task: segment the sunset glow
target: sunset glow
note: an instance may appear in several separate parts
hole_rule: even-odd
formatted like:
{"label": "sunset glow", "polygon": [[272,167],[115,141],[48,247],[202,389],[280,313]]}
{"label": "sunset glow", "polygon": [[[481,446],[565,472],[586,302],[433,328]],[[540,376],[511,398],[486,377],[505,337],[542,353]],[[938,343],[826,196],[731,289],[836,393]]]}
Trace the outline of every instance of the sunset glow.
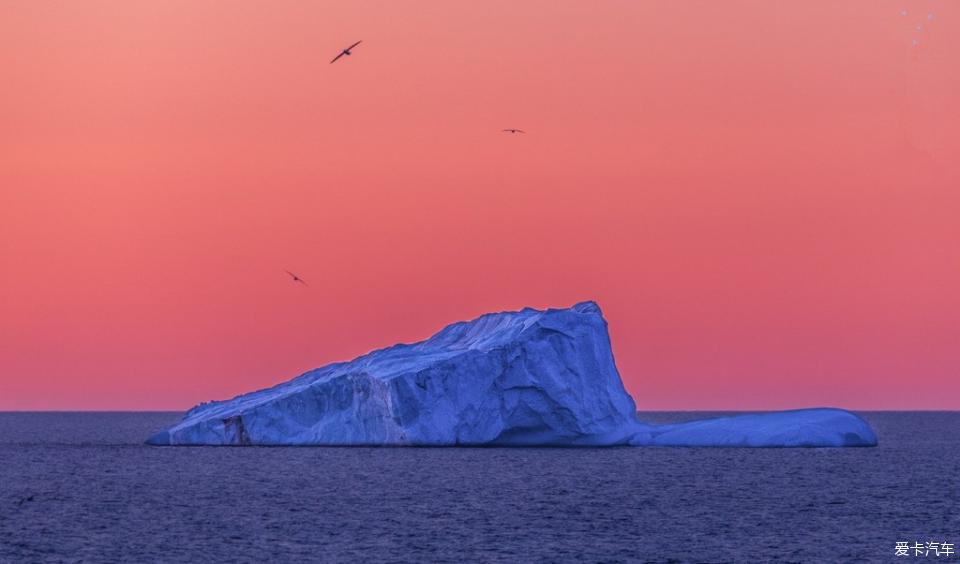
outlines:
{"label": "sunset glow", "polygon": [[[950,1],[736,2],[682,1],[307,2],[99,1],[68,3],[15,0],[0,8],[0,410],[77,409],[180,409],[278,383],[311,368],[396,343],[421,340],[448,323],[492,311],[566,306],[592,298],[604,309],[622,379],[640,409],[774,409],[826,405],[858,409],[959,409],[960,392],[960,3]],[[351,56],[329,60],[360,39]]]}

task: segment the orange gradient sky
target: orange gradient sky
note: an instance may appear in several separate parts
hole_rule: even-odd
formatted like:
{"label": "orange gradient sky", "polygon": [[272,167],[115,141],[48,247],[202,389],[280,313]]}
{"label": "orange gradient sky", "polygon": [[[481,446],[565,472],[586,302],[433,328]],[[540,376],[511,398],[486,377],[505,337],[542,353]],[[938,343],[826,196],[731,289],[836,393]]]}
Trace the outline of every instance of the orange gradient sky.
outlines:
{"label": "orange gradient sky", "polygon": [[[177,409],[278,383],[311,368],[401,341],[422,340],[449,322],[500,310],[599,301],[609,322],[618,368],[640,409],[772,409],[824,405],[863,409],[960,409],[960,1],[602,1],[164,2],[11,0],[0,9],[0,409]],[[340,48],[360,39],[353,56],[328,65]],[[293,285],[284,268],[301,275],[311,286]],[[505,127],[524,128],[527,135],[500,134]]]}

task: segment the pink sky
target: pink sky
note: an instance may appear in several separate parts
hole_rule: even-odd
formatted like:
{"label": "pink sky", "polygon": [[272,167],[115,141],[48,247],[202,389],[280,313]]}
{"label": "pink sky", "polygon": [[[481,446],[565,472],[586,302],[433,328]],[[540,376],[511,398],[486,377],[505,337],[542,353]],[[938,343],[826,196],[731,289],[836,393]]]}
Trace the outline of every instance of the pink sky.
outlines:
{"label": "pink sky", "polygon": [[[0,409],[177,409],[278,383],[308,369],[401,341],[424,339],[445,324],[491,311],[598,301],[608,319],[619,370],[640,409],[772,409],[824,405],[863,409],[960,409],[960,3],[952,1],[604,1],[164,2],[11,0],[0,9]],[[353,56],[328,65],[339,49],[360,39]],[[311,286],[292,285],[283,269],[299,273]],[[504,127],[524,128],[527,135],[501,134]]]}

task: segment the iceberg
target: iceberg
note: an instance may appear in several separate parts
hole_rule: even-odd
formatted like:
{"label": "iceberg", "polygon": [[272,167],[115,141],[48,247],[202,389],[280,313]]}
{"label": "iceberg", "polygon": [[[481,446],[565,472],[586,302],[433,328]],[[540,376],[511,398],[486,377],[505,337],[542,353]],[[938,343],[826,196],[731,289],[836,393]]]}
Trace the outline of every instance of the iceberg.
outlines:
{"label": "iceberg", "polygon": [[148,445],[520,446],[875,446],[877,438],[867,423],[848,411],[824,408],[729,417],[656,426],[637,420],[635,403],[624,387],[614,361],[606,322],[597,303],[584,301],[569,308],[492,313],[467,322],[453,323],[425,341],[379,349],[348,362],[328,364],[279,385],[226,400],[200,404],[188,411],[179,423],[148,438]]}
{"label": "iceberg", "polygon": [[652,425],[636,431],[629,444],[637,446],[741,447],[819,447],[876,446],[877,440],[872,428],[860,417],[845,410],[833,408],[812,408],[787,411],[720,417],[674,424]]}

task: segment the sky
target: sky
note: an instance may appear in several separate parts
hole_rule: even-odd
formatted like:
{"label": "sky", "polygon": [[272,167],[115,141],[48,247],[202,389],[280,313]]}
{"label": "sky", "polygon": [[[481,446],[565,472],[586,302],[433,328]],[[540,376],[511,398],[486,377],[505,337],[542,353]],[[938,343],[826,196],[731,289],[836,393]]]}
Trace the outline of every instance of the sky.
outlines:
{"label": "sky", "polygon": [[[714,0],[272,2],[183,0],[161,2],[8,0],[0,9],[0,410],[177,410],[279,383],[306,370],[392,344],[422,340],[449,323],[487,312],[598,301],[608,322],[618,369],[640,410],[775,409],[828,405],[856,409],[960,409],[960,1],[860,0],[789,2]],[[328,64],[341,48],[359,40],[353,55]],[[294,284],[284,270],[294,271],[310,285]]]}

